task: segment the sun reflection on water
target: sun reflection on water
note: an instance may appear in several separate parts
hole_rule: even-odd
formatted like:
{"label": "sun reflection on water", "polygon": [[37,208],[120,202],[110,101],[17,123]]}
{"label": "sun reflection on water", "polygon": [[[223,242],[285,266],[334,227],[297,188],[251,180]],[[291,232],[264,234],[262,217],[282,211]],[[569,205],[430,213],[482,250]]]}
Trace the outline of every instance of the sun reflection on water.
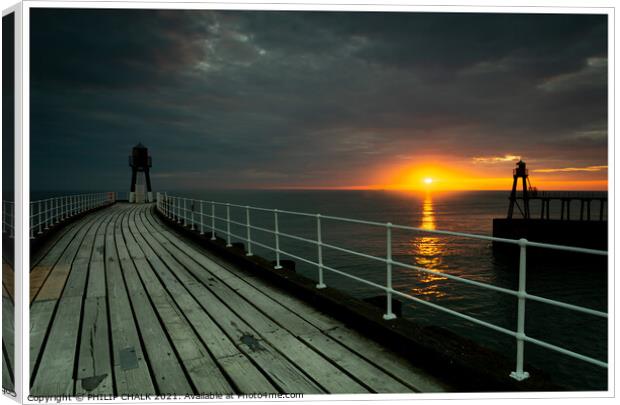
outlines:
{"label": "sun reflection on water", "polygon": [[[429,234],[421,234],[411,240],[411,250],[415,261],[415,265],[431,270],[439,270],[442,263],[442,255],[445,251],[446,246],[439,237]],[[421,272],[416,272],[416,277],[421,286],[412,288],[412,292],[417,295],[440,298],[447,294],[440,289],[441,284],[437,282],[448,279],[439,275]],[[425,196],[423,203],[422,216],[420,228],[430,230],[436,229],[435,220],[435,212],[432,197],[429,191]]]}

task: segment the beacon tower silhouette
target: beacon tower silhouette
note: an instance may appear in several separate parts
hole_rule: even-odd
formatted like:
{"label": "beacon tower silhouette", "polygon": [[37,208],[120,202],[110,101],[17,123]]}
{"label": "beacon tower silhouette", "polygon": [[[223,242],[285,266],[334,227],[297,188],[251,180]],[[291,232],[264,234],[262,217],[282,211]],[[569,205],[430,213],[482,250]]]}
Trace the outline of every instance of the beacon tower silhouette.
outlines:
{"label": "beacon tower silhouette", "polygon": [[[513,217],[514,207],[516,204],[525,219],[530,219],[530,217],[528,187],[529,179],[525,161],[519,160],[516,164],[517,168],[513,170],[513,184],[510,196],[510,203],[507,218],[512,219]],[[517,196],[518,180],[522,178],[523,208],[522,210],[517,203]]]}
{"label": "beacon tower silhouette", "polygon": [[129,202],[132,203],[152,202],[153,200],[150,178],[149,172],[152,165],[152,160],[148,153],[148,149],[140,143],[132,148],[132,153],[129,157],[129,165],[132,169],[132,174],[129,198]]}

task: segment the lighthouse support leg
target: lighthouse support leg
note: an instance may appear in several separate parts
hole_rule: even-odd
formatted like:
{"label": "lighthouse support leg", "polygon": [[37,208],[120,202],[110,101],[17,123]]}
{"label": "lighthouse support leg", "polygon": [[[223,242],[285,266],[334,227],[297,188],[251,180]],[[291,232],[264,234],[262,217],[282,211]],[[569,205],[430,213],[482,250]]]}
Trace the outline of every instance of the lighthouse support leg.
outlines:
{"label": "lighthouse support leg", "polygon": [[134,203],[135,201],[135,192],[137,176],[137,170],[134,168],[132,168],[132,178],[130,188],[129,199],[129,203]]}
{"label": "lighthouse support leg", "polygon": [[149,169],[147,168],[146,167],[144,171],[145,173],[145,177],[147,189],[147,202],[153,202],[153,199],[151,185]]}
{"label": "lighthouse support leg", "polygon": [[508,219],[512,219],[513,215],[514,207],[516,200],[516,192],[517,178],[518,177],[514,176],[513,185],[510,197],[510,203],[507,217]]}

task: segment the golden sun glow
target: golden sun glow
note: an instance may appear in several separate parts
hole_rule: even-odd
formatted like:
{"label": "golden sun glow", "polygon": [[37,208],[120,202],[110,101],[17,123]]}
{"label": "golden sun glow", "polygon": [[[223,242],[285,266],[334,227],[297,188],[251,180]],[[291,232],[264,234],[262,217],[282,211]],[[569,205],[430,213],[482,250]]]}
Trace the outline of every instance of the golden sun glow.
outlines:
{"label": "golden sun glow", "polygon": [[[382,168],[369,177],[372,183],[358,188],[367,189],[427,191],[431,190],[435,191],[484,190],[510,190],[512,183],[512,162],[508,162],[506,165],[489,167],[464,161],[457,161],[445,159],[434,158],[426,161],[414,164],[396,164]],[[607,186],[607,179],[580,178],[573,176],[569,178],[561,178],[558,174],[538,173],[532,173],[530,180],[532,184],[540,190],[605,190]]]}

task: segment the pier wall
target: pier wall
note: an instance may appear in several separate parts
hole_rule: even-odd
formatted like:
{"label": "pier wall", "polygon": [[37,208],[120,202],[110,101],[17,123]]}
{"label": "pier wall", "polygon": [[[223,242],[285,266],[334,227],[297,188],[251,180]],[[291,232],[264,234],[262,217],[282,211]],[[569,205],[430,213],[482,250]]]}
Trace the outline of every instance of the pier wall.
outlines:
{"label": "pier wall", "polygon": [[607,250],[608,225],[607,221],[556,220],[550,219],[517,219],[495,218],[493,221],[493,236],[502,238],[515,239],[524,238],[531,241],[586,248],[603,250]]}

